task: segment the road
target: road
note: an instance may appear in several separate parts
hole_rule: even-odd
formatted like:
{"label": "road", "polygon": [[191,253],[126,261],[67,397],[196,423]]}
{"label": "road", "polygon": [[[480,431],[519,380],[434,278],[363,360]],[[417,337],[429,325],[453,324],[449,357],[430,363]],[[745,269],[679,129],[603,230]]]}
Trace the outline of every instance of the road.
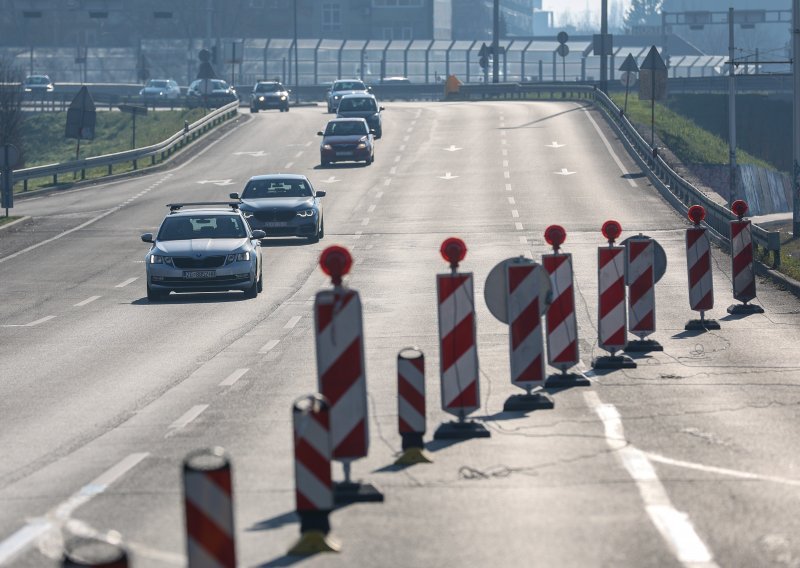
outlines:
{"label": "road", "polygon": [[[706,333],[684,332],[688,311],[683,221],[653,190],[595,111],[574,102],[495,101],[466,103],[388,103],[374,165],[319,168],[317,133],[329,117],[321,107],[254,115],[178,166],[138,177],[16,202],[15,213],[31,218],[0,232],[0,434],[0,566],[56,566],[64,534],[119,530],[132,552],[135,566],[171,567],[185,564],[181,478],[182,458],[194,449],[220,444],[232,455],[239,563],[244,566],[288,566],[298,560],[283,556],[296,539],[290,410],[293,399],[316,390],[312,305],[315,292],[329,285],[316,263],[321,250],[334,243],[349,247],[356,261],[346,284],[359,290],[363,301],[371,441],[369,457],[354,463],[354,475],[381,488],[386,503],[350,505],[331,514],[332,535],[342,543],[342,552],[299,561],[310,566],[800,566],[800,494],[798,405],[800,401],[800,308],[795,298],[759,280],[760,315],[729,317],[724,310],[732,301],[728,256],[714,249],[715,309],[722,330]],[[153,305],[145,299],[142,233],[157,229],[169,202],[225,199],[252,175],[273,172],[303,173],[325,191],[326,237],[316,245],[288,239],[265,241],[265,292],[254,301],[223,293],[181,296]],[[508,328],[490,315],[482,298],[485,276],[498,261],[522,254],[537,258],[548,251],[542,232],[556,222],[569,232],[563,249],[574,254],[581,358],[593,386],[553,392],[555,408],[523,414],[502,412],[503,401],[518,390],[509,383]],[[470,248],[461,269],[475,273],[482,407],[473,415],[491,431],[491,439],[427,444],[434,463],[400,470],[391,466],[398,450],[395,365],[398,350],[417,344],[427,356],[428,434],[449,417],[439,410],[435,274],[447,270],[437,251],[442,240],[454,234]],[[590,363],[598,356],[596,248],[606,244],[598,229],[610,217],[622,223],[623,237],[643,232],[658,239],[667,252],[669,268],[656,290],[658,339],[665,351],[639,357],[636,369],[595,374]]]}

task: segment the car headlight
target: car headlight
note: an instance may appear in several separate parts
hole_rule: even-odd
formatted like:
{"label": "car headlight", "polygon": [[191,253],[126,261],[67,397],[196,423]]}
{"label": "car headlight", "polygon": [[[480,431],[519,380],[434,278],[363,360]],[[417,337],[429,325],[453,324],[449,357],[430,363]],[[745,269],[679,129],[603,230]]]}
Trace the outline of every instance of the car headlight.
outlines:
{"label": "car headlight", "polygon": [[226,265],[234,262],[246,261],[250,261],[250,251],[235,253],[228,254],[226,260]]}
{"label": "car headlight", "polygon": [[281,95],[280,100],[284,101],[284,99],[285,101],[287,97],[285,95]]}
{"label": "car headlight", "polygon": [[262,102],[265,100],[265,97],[263,96],[259,96],[258,99],[261,103]]}
{"label": "car headlight", "polygon": [[331,150],[333,149],[331,145],[329,144],[325,144],[321,147],[325,150]]}
{"label": "car headlight", "polygon": [[334,98],[336,100],[338,100],[340,97],[340,95],[334,95],[333,99]]}
{"label": "car headlight", "polygon": [[297,211],[297,216],[302,217],[311,217],[315,214],[315,210],[313,209],[307,209],[303,210]]}
{"label": "car headlight", "polygon": [[32,89],[29,87],[25,87],[24,90],[26,92],[32,92]]}
{"label": "car headlight", "polygon": [[362,142],[360,143],[359,143],[357,147],[358,149],[362,149],[366,148],[366,143]]}
{"label": "car headlight", "polygon": [[150,264],[165,264],[170,266],[174,266],[172,257],[154,254],[150,256]]}
{"label": "car headlight", "polygon": [[163,90],[162,92],[161,90],[159,93],[159,96],[163,96],[164,94]]}

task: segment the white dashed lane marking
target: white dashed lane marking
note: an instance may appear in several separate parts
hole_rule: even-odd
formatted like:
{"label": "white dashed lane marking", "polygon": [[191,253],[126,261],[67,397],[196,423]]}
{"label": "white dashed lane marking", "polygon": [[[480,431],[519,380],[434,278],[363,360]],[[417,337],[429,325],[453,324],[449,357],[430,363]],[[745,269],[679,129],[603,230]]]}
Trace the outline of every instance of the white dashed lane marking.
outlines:
{"label": "white dashed lane marking", "polygon": [[519,214],[518,210],[512,210],[511,213],[513,218],[519,218]]}
{"label": "white dashed lane marking", "polygon": [[512,187],[511,184],[505,184],[505,190],[508,191],[512,191]]}
{"label": "white dashed lane marking", "polygon": [[390,173],[391,175],[395,175],[397,171],[397,167],[395,166],[394,166],[390,168]]}
{"label": "white dashed lane marking", "polygon": [[375,211],[377,205],[373,204],[371,205],[370,205],[368,209],[368,213],[371,213]]}
{"label": "white dashed lane marking", "polygon": [[279,344],[280,340],[274,339],[272,339],[259,349],[259,353],[267,353],[277,346]]}
{"label": "white dashed lane marking", "polygon": [[528,244],[527,237],[523,236],[520,236],[519,238],[519,242],[524,245],[526,245]]}
{"label": "white dashed lane marking", "polygon": [[369,218],[364,218],[362,221],[362,226],[367,226],[369,224],[370,220]]}
{"label": "white dashed lane marking", "polygon": [[137,278],[139,277],[132,277],[120,283],[115,286],[117,288],[123,288],[139,279]]}
{"label": "white dashed lane marking", "polygon": [[293,166],[294,162],[289,162],[285,165],[285,169],[289,169]]}
{"label": "white dashed lane marking", "polygon": [[510,205],[514,205],[515,203],[515,198],[513,197],[508,197],[508,202]]}
{"label": "white dashed lane marking", "polygon": [[82,307],[96,300],[101,298],[101,296],[92,296],[78,303],[74,304],[74,307]]}
{"label": "white dashed lane marking", "polygon": [[354,237],[356,239],[360,239],[363,234],[363,231],[359,230],[355,232]]}
{"label": "white dashed lane marking", "polygon": [[50,315],[51,316],[46,316],[37,320],[34,321],[24,325],[27,327],[31,327],[36,326],[56,318],[56,316]]}
{"label": "white dashed lane marking", "polygon": [[510,177],[510,172],[508,171],[504,171],[504,177],[507,179],[511,178]]}
{"label": "white dashed lane marking", "polygon": [[509,164],[508,160],[503,160],[502,165],[502,166],[506,168],[509,167]]}
{"label": "white dashed lane marking", "polygon": [[391,178],[387,178],[384,182],[385,187],[390,185],[392,181]]}
{"label": "white dashed lane marking", "polygon": [[284,329],[293,329],[298,323],[302,318],[302,316],[294,316],[284,325]]}
{"label": "white dashed lane marking", "polygon": [[520,231],[523,230],[523,226],[521,222],[516,222],[515,225],[515,229]]}
{"label": "white dashed lane marking", "polygon": [[209,407],[208,403],[194,406],[171,424],[169,427],[170,432],[164,437],[167,437],[184,428],[192,422]]}
{"label": "white dashed lane marking", "polygon": [[381,199],[384,194],[384,192],[382,191],[380,191],[376,193],[376,199]]}
{"label": "white dashed lane marking", "polygon": [[248,368],[240,368],[232,372],[229,376],[219,383],[219,386],[226,387],[234,385],[237,381],[245,375],[249,370]]}
{"label": "white dashed lane marking", "polygon": [[301,157],[303,155],[303,151],[299,151],[301,152],[298,152],[295,156],[296,159]]}

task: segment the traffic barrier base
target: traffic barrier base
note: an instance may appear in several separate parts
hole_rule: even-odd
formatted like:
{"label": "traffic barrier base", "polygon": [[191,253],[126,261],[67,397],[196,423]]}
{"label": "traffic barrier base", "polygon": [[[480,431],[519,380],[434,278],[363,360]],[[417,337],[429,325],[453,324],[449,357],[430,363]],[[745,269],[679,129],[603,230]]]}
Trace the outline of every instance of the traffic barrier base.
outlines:
{"label": "traffic barrier base", "polygon": [[719,322],[712,319],[705,319],[704,312],[700,313],[701,318],[688,321],[685,325],[685,330],[690,331],[698,331],[717,330],[721,329]]}
{"label": "traffic barrier base", "polygon": [[363,483],[351,480],[351,464],[349,460],[341,460],[343,466],[345,480],[341,482],[334,482],[334,504],[341,505],[358,502],[384,502],[384,495],[374,485],[367,483]]}
{"label": "traffic barrier base", "polygon": [[734,315],[746,315],[760,313],[764,313],[764,309],[760,306],[752,304],[746,303],[739,304],[733,304],[727,308],[727,313]]}
{"label": "traffic barrier base", "polygon": [[420,463],[432,463],[432,460],[424,451],[423,433],[401,433],[403,454],[395,461],[395,465],[412,465]]}
{"label": "traffic barrier base", "polygon": [[575,387],[587,387],[591,386],[591,381],[582,374],[578,373],[568,372],[564,368],[560,374],[552,374],[547,377],[544,385],[546,389],[564,390]]}
{"label": "traffic barrier base", "polygon": [[620,369],[637,368],[637,364],[630,357],[623,355],[610,355],[598,357],[592,363],[593,368],[598,369]]}
{"label": "traffic barrier base", "polygon": [[476,438],[490,438],[490,433],[483,424],[473,421],[462,420],[457,422],[453,421],[441,424],[434,434],[434,440],[460,440]]}
{"label": "traffic barrier base", "polygon": [[425,454],[423,438],[426,430],[425,366],[425,359],[424,354],[418,347],[407,347],[399,352],[397,359],[398,393],[398,430],[402,439],[402,455],[395,461],[395,465],[407,466],[420,463],[432,463],[431,459]]}
{"label": "traffic barrier base", "polygon": [[504,405],[503,410],[507,412],[522,412],[541,409],[554,409],[554,402],[547,394],[536,392],[537,393],[514,395],[510,396],[506,401]]}
{"label": "traffic barrier base", "polygon": [[339,552],[341,548],[340,543],[329,537],[330,527],[328,516],[328,511],[298,511],[301,521],[301,538],[289,549],[288,554],[294,556],[307,556],[324,552]]}
{"label": "traffic barrier base", "polygon": [[129,564],[127,550],[122,546],[118,533],[110,533],[105,538],[91,538],[81,537],[68,540],[65,544],[65,550],[61,565],[62,568],[127,568]]}
{"label": "traffic barrier base", "polygon": [[625,349],[626,352],[646,353],[656,351],[663,351],[663,346],[658,341],[650,339],[640,339],[627,342]]}

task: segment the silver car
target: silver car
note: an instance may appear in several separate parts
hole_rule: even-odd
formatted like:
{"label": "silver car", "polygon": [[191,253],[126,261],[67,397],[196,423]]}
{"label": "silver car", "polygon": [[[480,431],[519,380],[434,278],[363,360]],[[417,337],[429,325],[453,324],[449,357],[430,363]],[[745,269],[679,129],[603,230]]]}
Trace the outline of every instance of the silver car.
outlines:
{"label": "silver car", "polygon": [[371,92],[371,88],[366,86],[364,82],[360,80],[336,80],[333,84],[327,94],[327,104],[328,112],[332,113],[337,111],[338,105],[342,97],[349,94],[367,94]]}
{"label": "silver car", "polygon": [[170,212],[163,221],[156,236],[151,233],[142,234],[141,240],[152,245],[145,258],[148,301],[164,300],[171,292],[198,292],[242,290],[247,298],[255,298],[263,288],[261,240],[266,234],[259,230],[252,230],[239,209],[239,203],[219,202],[169,204]]}
{"label": "silver car", "polygon": [[139,92],[140,96],[147,101],[168,100],[175,100],[179,98],[181,94],[180,88],[175,80],[167,79],[151,79],[146,84]]}

